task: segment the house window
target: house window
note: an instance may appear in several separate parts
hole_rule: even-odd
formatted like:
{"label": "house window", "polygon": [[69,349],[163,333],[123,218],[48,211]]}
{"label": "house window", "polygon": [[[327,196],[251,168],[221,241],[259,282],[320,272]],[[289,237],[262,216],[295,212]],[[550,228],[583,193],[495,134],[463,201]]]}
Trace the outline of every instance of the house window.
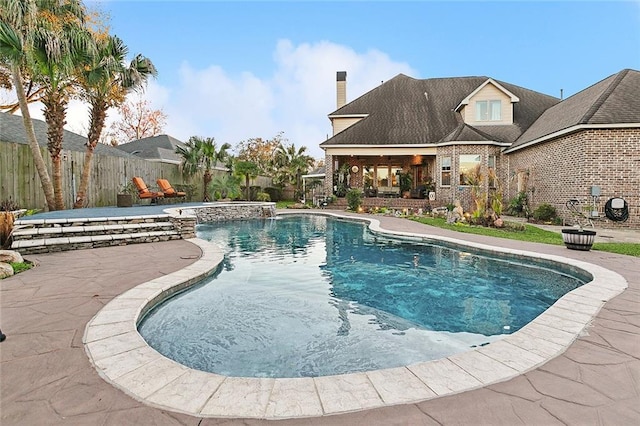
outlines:
{"label": "house window", "polygon": [[399,187],[399,182],[398,173],[402,172],[402,168],[398,166],[378,165],[376,169],[377,187],[384,187],[388,188],[393,187]]}
{"label": "house window", "polygon": [[451,184],[451,157],[442,157],[441,160],[441,186],[450,186]]}
{"label": "house window", "polygon": [[399,173],[402,173],[402,168],[398,166],[392,166],[391,169],[391,186],[395,187],[399,187],[400,186],[399,181]]}
{"label": "house window", "polygon": [[374,180],[375,176],[374,171],[374,166],[372,165],[368,165],[363,167],[363,188],[366,189],[372,189],[374,186]]}
{"label": "house window", "polygon": [[460,155],[459,159],[460,181],[460,185],[471,185],[479,183],[480,172],[481,156],[473,154],[474,155]]}
{"label": "house window", "polygon": [[389,183],[389,171],[387,166],[378,166],[376,176],[377,174],[377,187],[387,187],[391,186]]}
{"label": "house window", "polygon": [[501,120],[501,100],[484,100],[482,101],[476,101],[476,121],[497,121]]}
{"label": "house window", "polygon": [[496,171],[496,156],[494,155],[489,155],[488,160],[488,168],[489,172],[488,175],[488,179],[489,187],[492,188],[496,188],[497,182],[496,183],[497,178]]}

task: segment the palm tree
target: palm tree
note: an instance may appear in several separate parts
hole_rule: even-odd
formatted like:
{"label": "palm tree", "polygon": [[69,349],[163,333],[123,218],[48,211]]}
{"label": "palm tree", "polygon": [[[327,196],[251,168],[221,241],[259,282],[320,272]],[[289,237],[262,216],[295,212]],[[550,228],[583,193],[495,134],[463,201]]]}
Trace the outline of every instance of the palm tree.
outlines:
{"label": "palm tree", "polygon": [[214,138],[208,138],[204,139],[196,136],[191,136],[183,148],[181,145],[176,148],[176,153],[182,156],[182,165],[183,173],[187,176],[192,176],[204,169],[203,178],[203,201],[206,202],[210,201],[208,189],[210,183],[212,179],[211,173],[211,169],[218,163],[224,162],[228,155],[227,150],[231,148],[231,144],[225,143],[218,148]]}
{"label": "palm tree", "polygon": [[240,195],[240,185],[238,177],[227,174],[220,174],[212,178],[209,189],[214,195],[214,199],[217,192],[222,199],[230,198],[234,198]]}
{"label": "palm tree", "polygon": [[259,166],[255,162],[249,161],[237,161],[234,165],[233,170],[235,174],[245,178],[246,196],[246,201],[251,201],[250,190],[250,180],[258,176],[259,172]]}
{"label": "palm tree", "polygon": [[296,189],[296,196],[300,197],[302,193],[302,175],[308,171],[313,165],[315,160],[310,156],[305,153],[307,148],[303,146],[296,150],[294,144],[285,147],[282,143],[276,151],[275,158],[275,162],[277,166],[276,178],[283,184],[290,183],[294,185]]}
{"label": "palm tree", "polygon": [[47,9],[42,9],[44,18],[40,20],[33,38],[31,56],[34,71],[33,78],[45,87],[42,98],[45,120],[47,124],[47,145],[52,161],[52,170],[56,209],[64,209],[62,178],[62,147],[67,105],[72,92],[75,74],[78,64],[85,64],[95,49],[91,35],[85,25],[85,10],[81,0],[67,0],[63,1],[39,0],[38,4]]}
{"label": "palm tree", "polygon": [[53,187],[46,164],[37,141],[25,94],[23,73],[27,65],[38,18],[38,9],[35,1],[13,0],[3,0],[0,4],[0,58],[5,66],[10,69],[12,83],[18,99],[27,138],[49,210],[55,210],[55,200]]}
{"label": "palm tree", "polygon": [[108,108],[117,106],[124,102],[127,93],[144,86],[149,76],[156,76],[157,72],[152,62],[142,55],[138,55],[130,62],[129,67],[125,66],[125,60],[128,50],[120,38],[113,36],[105,37],[95,36],[96,54],[90,58],[90,62],[84,66],[80,68],[81,73],[80,80],[83,91],[83,96],[90,104],[90,124],[82,174],[73,208],[82,208],[86,200],[86,195],[90,180],[91,163],[94,152],[103,130]]}

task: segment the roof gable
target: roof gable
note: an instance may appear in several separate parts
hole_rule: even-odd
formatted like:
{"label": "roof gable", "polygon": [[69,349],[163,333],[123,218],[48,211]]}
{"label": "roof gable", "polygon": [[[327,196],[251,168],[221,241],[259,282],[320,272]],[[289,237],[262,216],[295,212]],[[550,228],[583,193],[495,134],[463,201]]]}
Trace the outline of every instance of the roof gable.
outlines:
{"label": "roof gable", "polygon": [[539,140],[561,131],[584,125],[607,125],[627,123],[640,123],[640,72],[628,68],[604,79],[549,108],[521,135],[508,151],[526,144],[534,143]]}
{"label": "roof gable", "polygon": [[519,98],[499,83],[491,78],[489,78],[474,90],[465,98],[461,101],[455,109],[455,111],[459,111],[462,106],[469,104],[470,100],[486,86],[490,83],[492,85],[509,97],[511,102],[514,103],[521,101]]}
{"label": "roof gable", "polygon": [[507,92],[521,101],[514,104],[514,125],[483,126],[482,131],[474,130],[475,136],[468,133],[458,133],[456,139],[468,137],[511,143],[548,107],[558,102],[557,98],[485,77],[463,77],[441,78],[418,80],[400,74],[331,113],[329,117],[350,116],[364,116],[364,118],[320,144],[321,147],[341,145],[384,145],[435,144],[451,140],[461,122],[460,114],[453,109],[463,100],[485,83],[493,82]]}

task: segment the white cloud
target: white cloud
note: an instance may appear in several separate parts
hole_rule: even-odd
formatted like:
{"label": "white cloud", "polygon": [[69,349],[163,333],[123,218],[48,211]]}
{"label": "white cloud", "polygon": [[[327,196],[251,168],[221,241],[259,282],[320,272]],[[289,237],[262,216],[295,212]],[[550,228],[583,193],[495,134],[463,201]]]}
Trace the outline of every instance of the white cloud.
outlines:
{"label": "white cloud", "polygon": [[237,76],[230,76],[219,66],[214,65],[202,70],[195,70],[186,62],[180,67],[180,81],[170,92],[170,99],[162,108],[168,116],[167,132],[184,141],[191,136],[215,137],[217,141],[235,144],[240,141],[252,137],[273,135],[256,134],[254,129],[273,129],[270,112],[275,108],[272,90],[267,82],[262,81],[249,73],[243,73]]}
{"label": "white cloud", "polygon": [[[233,76],[220,65],[213,64],[204,69],[196,69],[186,61],[181,65],[178,81],[170,86],[151,80],[142,95],[154,109],[161,109],[168,115],[165,132],[185,142],[190,136],[214,137],[218,142],[228,142],[234,145],[243,140],[254,137],[270,138],[283,131],[286,138],[297,146],[305,145],[314,157],[323,158],[324,154],[318,146],[332,132],[327,115],[336,109],[336,71],[347,71],[347,101],[351,101],[399,73],[417,77],[417,71],[405,63],[393,61],[386,53],[374,49],[364,52],[357,52],[348,47],[325,41],[295,45],[290,40],[279,40],[273,52],[274,70],[268,78],[260,78],[248,71]],[[74,100],[69,107],[66,128],[86,135],[88,114],[86,105]],[[117,111],[111,109],[106,123],[117,120]],[[34,118],[41,118],[42,114],[34,113]]]}
{"label": "white cloud", "polygon": [[[273,55],[275,68],[270,78],[261,79],[248,72],[232,76],[220,66],[214,64],[203,70],[194,69],[189,63],[183,63],[180,72],[180,81],[170,89],[169,99],[163,99],[163,109],[168,115],[167,133],[185,141],[191,135],[214,137],[219,141],[234,144],[252,137],[271,138],[282,130],[286,138],[297,146],[306,145],[313,156],[323,158],[323,152],[318,146],[332,131],[327,115],[336,108],[335,76],[337,71],[347,71],[347,101],[352,100],[399,73],[416,76],[417,72],[407,64],[393,61],[385,53],[375,50],[359,53],[350,48],[325,41],[311,44],[306,43],[295,46],[288,40],[282,40],[277,43]],[[155,107],[159,106],[152,100]]]}

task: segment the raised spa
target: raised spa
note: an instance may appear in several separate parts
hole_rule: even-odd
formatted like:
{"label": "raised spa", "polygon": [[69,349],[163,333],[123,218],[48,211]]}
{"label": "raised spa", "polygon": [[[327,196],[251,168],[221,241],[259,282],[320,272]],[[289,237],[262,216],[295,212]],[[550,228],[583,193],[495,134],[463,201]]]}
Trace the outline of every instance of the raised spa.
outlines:
{"label": "raised spa", "polygon": [[218,243],[225,251],[225,259],[217,273],[150,310],[139,323],[139,331],[149,344],[165,356],[192,368],[228,376],[251,377],[313,377],[390,368],[441,358],[492,342],[523,327],[568,292],[583,284],[589,278],[570,271],[535,262],[529,258],[483,253],[466,248],[414,242],[372,234],[364,223],[308,215],[197,226],[197,233],[200,238]]}

